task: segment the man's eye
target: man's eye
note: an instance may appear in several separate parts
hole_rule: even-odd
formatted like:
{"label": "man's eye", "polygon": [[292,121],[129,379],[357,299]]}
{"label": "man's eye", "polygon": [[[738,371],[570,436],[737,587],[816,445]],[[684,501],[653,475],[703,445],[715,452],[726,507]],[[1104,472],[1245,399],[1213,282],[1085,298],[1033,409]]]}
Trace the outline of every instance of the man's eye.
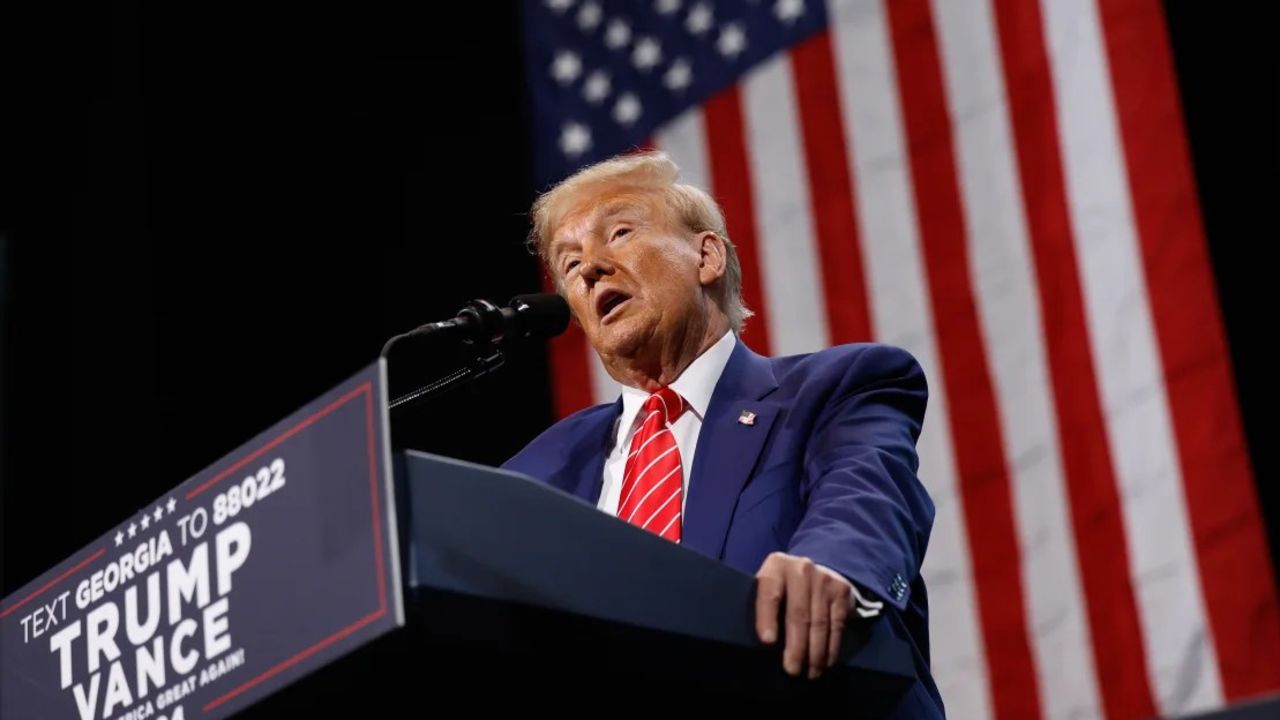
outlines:
{"label": "man's eye", "polygon": [[580,264],[580,261],[575,259],[570,261],[566,265],[564,273],[567,274]]}
{"label": "man's eye", "polygon": [[614,231],[613,238],[616,239],[623,237],[631,232],[631,228],[623,227]]}

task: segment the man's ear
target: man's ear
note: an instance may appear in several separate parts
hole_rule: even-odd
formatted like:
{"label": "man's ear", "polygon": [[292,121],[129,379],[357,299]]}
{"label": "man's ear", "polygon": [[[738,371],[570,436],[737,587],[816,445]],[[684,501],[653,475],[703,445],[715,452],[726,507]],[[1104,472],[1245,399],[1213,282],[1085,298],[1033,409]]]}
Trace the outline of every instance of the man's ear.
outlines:
{"label": "man's ear", "polygon": [[700,254],[699,279],[702,286],[708,287],[716,283],[727,272],[727,253],[724,239],[716,233],[711,231],[704,231],[696,236],[696,244]]}

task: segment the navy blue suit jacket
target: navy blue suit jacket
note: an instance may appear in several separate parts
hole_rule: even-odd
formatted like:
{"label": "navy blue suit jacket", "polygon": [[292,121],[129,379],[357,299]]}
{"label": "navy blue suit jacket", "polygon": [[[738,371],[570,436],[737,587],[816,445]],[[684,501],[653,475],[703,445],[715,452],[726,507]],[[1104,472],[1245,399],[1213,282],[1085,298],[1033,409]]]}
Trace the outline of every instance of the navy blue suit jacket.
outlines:
{"label": "navy blue suit jacket", "polygon": [[[928,668],[927,598],[920,570],[934,516],[934,506],[916,474],[918,461],[915,447],[927,405],[927,385],[922,369],[906,351],[880,344],[845,345],[806,355],[766,358],[751,351],[739,339],[716,386],[699,434],[682,523],[682,545],[753,575],[772,551],[804,556],[838,572],[884,603],[887,616],[876,621],[893,622],[914,646],[919,682],[910,690],[897,715],[915,717],[942,717],[942,704]],[[585,409],[553,425],[502,467],[524,473],[595,504],[600,496],[604,464],[621,410],[621,401]],[[755,414],[754,425],[738,422],[744,410]]]}

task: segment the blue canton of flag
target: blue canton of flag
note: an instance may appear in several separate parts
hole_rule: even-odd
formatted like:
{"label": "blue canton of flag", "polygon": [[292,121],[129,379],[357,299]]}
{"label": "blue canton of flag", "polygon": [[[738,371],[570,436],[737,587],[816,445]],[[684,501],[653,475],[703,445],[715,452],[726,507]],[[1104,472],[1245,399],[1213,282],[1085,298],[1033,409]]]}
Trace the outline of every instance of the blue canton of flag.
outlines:
{"label": "blue canton of flag", "polygon": [[524,24],[526,64],[533,106],[535,168],[540,185],[553,182],[586,165],[646,143],[656,128],[735,82],[752,67],[827,26],[825,4],[811,0],[787,0],[722,2],[674,0],[624,1],[526,0]]}

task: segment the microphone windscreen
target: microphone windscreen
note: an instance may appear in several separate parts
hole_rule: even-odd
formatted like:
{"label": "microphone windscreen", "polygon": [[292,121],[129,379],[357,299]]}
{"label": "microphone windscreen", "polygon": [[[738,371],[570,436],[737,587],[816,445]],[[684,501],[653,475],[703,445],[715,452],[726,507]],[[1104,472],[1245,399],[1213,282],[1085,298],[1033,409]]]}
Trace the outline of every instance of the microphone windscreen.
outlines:
{"label": "microphone windscreen", "polygon": [[553,293],[537,293],[515,296],[508,305],[516,311],[523,334],[534,336],[547,337],[558,335],[567,329],[570,317],[570,312],[567,302],[560,295]]}

